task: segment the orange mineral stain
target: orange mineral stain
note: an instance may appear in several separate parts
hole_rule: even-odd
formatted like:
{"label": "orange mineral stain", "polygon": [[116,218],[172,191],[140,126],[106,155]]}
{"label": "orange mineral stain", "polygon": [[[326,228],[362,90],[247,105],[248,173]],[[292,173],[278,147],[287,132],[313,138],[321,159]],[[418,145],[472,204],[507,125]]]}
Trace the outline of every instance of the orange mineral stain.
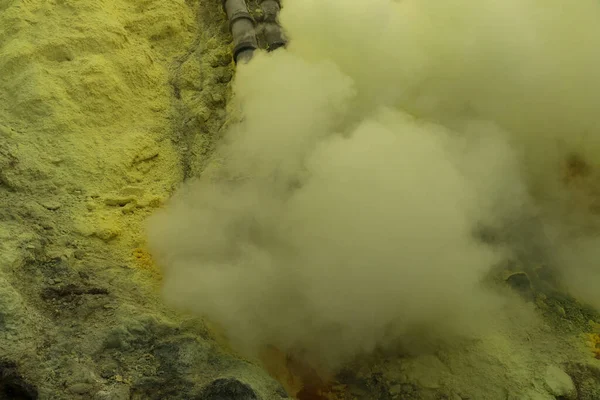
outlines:
{"label": "orange mineral stain", "polygon": [[312,368],[306,363],[285,353],[274,347],[270,346],[262,351],[260,358],[264,368],[269,372],[272,377],[279,381],[287,392],[297,400],[345,400],[349,398],[345,393],[345,386],[337,384],[330,379],[322,377]]}
{"label": "orange mineral stain", "polygon": [[151,255],[146,249],[142,248],[135,248],[132,253],[136,267],[140,269],[148,272],[154,276],[157,280],[161,280],[162,276],[160,270],[153,260]]}

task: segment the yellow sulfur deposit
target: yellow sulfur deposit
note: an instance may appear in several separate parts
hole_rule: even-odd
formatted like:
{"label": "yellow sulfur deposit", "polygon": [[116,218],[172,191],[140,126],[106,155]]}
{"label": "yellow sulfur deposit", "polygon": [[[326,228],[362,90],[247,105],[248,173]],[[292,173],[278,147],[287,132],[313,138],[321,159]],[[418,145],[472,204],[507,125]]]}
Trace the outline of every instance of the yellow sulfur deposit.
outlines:
{"label": "yellow sulfur deposit", "polygon": [[586,334],[586,343],[591,349],[596,359],[600,359],[600,324],[590,321],[590,325],[592,329],[592,332]]}
{"label": "yellow sulfur deposit", "polygon": [[[4,168],[2,180],[13,190],[25,189],[45,194],[49,200],[62,199],[57,205],[65,217],[60,224],[65,230],[69,226],[99,249],[108,244],[115,259],[131,259],[131,251],[136,248],[133,264],[154,275],[158,273],[146,252],[137,250],[143,240],[145,219],[168,198],[184,178],[186,162],[195,172],[204,161],[194,155],[205,153],[201,147],[209,145],[221,118],[209,115],[206,111],[214,108],[213,97],[226,98],[227,81],[224,77],[231,76],[230,58],[217,64],[214,58],[222,54],[229,55],[227,37],[217,30],[222,11],[218,5],[207,7],[196,1],[122,1],[66,0],[19,2],[0,7],[0,105],[0,133],[7,136],[6,148],[21,174]],[[203,126],[190,126],[195,141],[173,145],[182,133],[177,121],[202,120],[201,116],[211,117]],[[216,24],[209,26],[198,20],[199,13]],[[208,44],[199,46],[199,38]]]}
{"label": "yellow sulfur deposit", "polygon": [[597,359],[600,359],[600,334],[596,333],[589,333],[591,334],[587,334],[587,344],[591,347],[592,351]]}

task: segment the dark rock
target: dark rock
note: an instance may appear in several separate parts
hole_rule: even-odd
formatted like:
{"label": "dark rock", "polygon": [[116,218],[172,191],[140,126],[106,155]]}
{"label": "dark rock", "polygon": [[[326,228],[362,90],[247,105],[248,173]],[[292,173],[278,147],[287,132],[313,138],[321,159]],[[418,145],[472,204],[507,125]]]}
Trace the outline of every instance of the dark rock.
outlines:
{"label": "dark rock", "polygon": [[279,385],[276,390],[276,394],[280,396],[281,398],[286,399],[290,397],[286,391],[283,386]]}
{"label": "dark rock", "polygon": [[233,378],[221,378],[215,380],[205,387],[197,398],[199,400],[258,400],[258,396],[250,386]]}
{"label": "dark rock", "polygon": [[531,282],[527,273],[523,272],[519,272],[512,274],[506,279],[506,283],[514,290],[522,296],[527,299],[532,299],[533,297]]}
{"label": "dark rock", "polygon": [[164,378],[154,377],[143,377],[133,384],[131,391],[131,398],[142,400],[161,400],[165,399],[174,400],[195,400],[199,397],[194,397],[191,392],[194,387],[194,383],[185,379],[176,377],[168,377]]}
{"label": "dark rock", "polygon": [[[596,366],[577,363],[570,363],[565,366],[566,371],[570,376],[575,384],[576,392],[573,398],[580,400],[595,400],[600,399],[600,368],[596,367]],[[561,400],[569,400],[568,397],[560,396]]]}
{"label": "dark rock", "polygon": [[26,382],[19,372],[15,363],[11,361],[0,360],[0,400],[34,400],[38,399],[38,391],[34,386]]}

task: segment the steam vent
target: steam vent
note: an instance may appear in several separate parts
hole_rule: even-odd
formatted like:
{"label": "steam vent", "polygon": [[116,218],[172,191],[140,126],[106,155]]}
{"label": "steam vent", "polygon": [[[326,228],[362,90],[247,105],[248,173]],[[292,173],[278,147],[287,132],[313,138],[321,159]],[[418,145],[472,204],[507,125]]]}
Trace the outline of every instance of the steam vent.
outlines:
{"label": "steam vent", "polygon": [[593,0],[445,0],[0,0],[0,400],[600,400],[600,54],[600,2]]}

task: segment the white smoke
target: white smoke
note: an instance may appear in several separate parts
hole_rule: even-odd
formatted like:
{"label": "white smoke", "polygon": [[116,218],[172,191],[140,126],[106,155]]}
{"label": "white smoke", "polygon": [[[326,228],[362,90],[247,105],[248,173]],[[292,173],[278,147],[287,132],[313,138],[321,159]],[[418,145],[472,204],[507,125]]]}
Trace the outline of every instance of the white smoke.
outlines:
{"label": "white smoke", "polygon": [[[562,265],[578,265],[568,282],[575,292],[600,305],[600,297],[590,288],[597,284],[597,238],[580,232],[576,239],[564,226],[579,226],[579,215],[592,216],[589,207],[572,205],[579,192],[560,181],[568,157],[575,153],[595,170],[600,150],[596,112],[600,103],[599,3],[589,0],[574,3],[563,0],[490,1],[454,0],[444,2],[375,0],[361,2],[308,0],[284,2],[281,20],[291,41],[288,50],[258,55],[250,64],[238,67],[234,90],[245,120],[231,129],[218,152],[225,159],[220,179],[199,178],[176,194],[168,207],[150,220],[150,240],[154,255],[165,270],[164,296],[172,303],[206,316],[222,325],[233,342],[248,352],[270,345],[301,354],[313,364],[333,369],[357,354],[406,338],[414,328],[425,329],[434,336],[474,334],[501,305],[501,299],[480,283],[505,253],[482,244],[473,233],[479,224],[503,227],[506,221],[536,212],[543,216],[540,229],[551,228]],[[574,243],[588,250],[575,252]]]}

